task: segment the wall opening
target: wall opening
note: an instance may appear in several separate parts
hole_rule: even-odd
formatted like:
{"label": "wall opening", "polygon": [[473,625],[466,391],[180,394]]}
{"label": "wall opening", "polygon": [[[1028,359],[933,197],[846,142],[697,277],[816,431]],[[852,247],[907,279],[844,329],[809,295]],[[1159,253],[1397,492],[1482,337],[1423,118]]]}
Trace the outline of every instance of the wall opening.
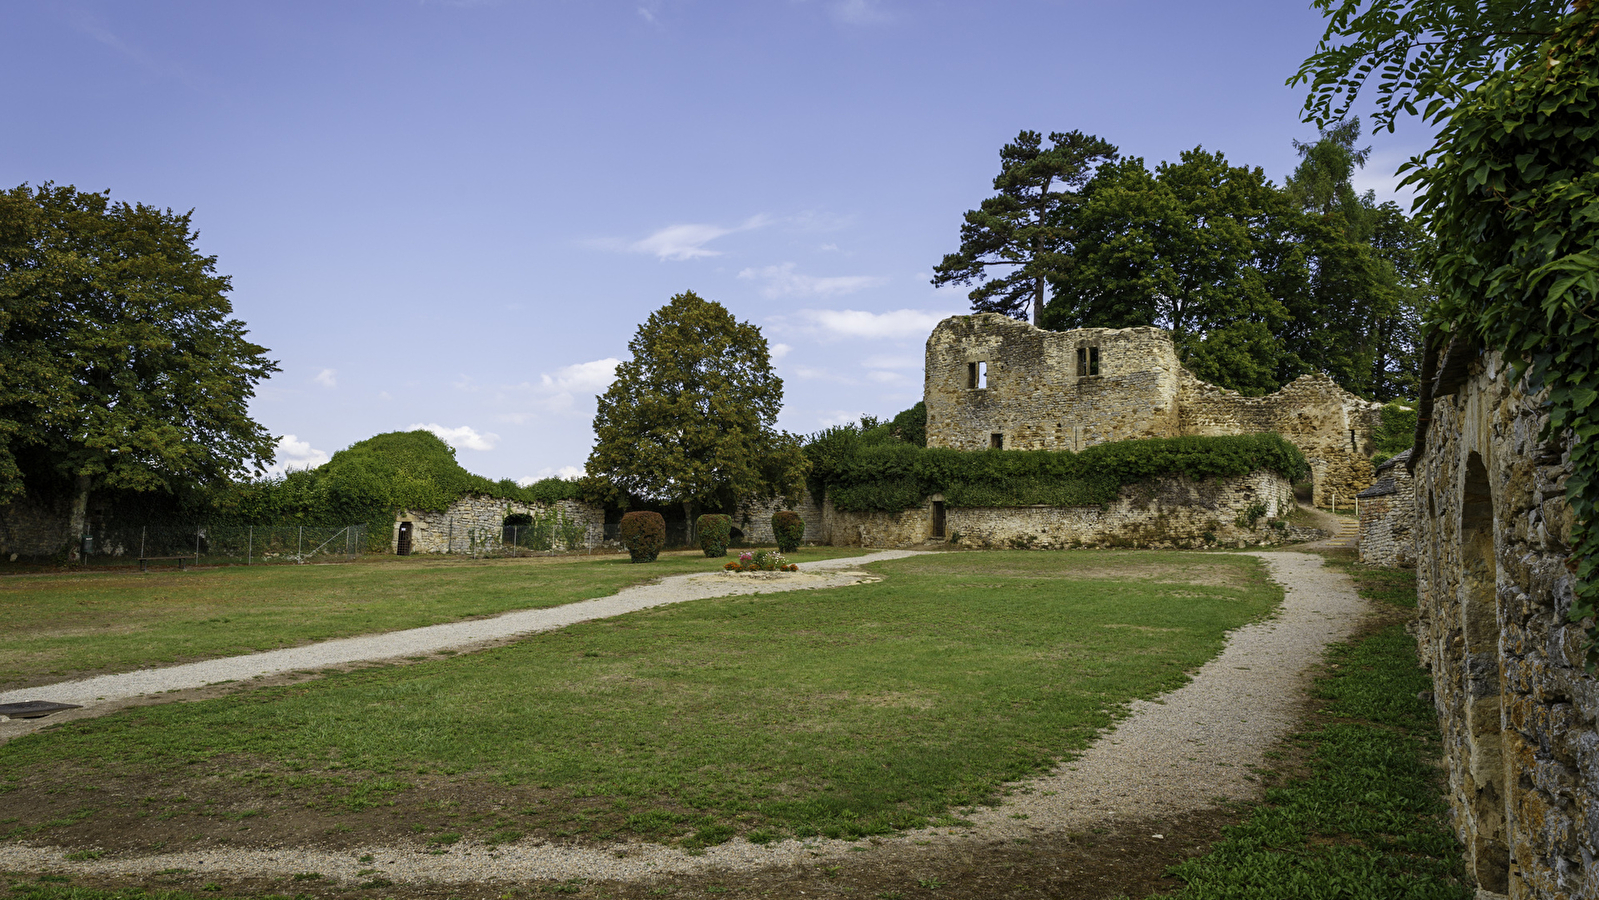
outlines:
{"label": "wall opening", "polygon": [[980,389],[986,389],[987,385],[988,368],[986,361],[968,362],[967,381],[967,388],[975,390]]}
{"label": "wall opening", "polygon": [[396,555],[410,555],[412,550],[413,536],[413,522],[401,522],[399,526],[399,532],[396,547]]}
{"label": "wall opening", "polygon": [[1099,375],[1100,355],[1100,350],[1098,346],[1085,345],[1077,347],[1077,377],[1090,377]]}
{"label": "wall opening", "polygon": [[932,510],[931,537],[941,539],[946,537],[946,510],[944,501],[932,501]]}
{"label": "wall opening", "polygon": [[1003,435],[1000,433],[991,433],[990,438],[990,449],[1003,449]]}
{"label": "wall opening", "polygon": [[1494,510],[1491,483],[1480,454],[1473,452],[1468,456],[1461,500],[1459,595],[1463,644],[1459,670],[1465,682],[1468,768],[1475,825],[1470,854],[1475,876],[1483,889],[1501,894],[1509,892],[1509,848],[1503,729],[1501,723],[1502,687],[1497,606]]}

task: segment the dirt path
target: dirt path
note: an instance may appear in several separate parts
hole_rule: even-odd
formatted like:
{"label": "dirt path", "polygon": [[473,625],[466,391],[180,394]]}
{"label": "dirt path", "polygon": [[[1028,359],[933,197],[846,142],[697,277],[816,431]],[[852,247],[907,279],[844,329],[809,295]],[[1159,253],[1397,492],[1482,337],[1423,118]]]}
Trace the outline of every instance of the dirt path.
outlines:
{"label": "dirt path", "polygon": [[1250,769],[1301,720],[1309,672],[1328,643],[1349,637],[1367,611],[1348,579],[1309,553],[1257,552],[1287,593],[1277,616],[1232,632],[1225,649],[1180,690],[1132,706],[1129,716],[1081,755],[1045,777],[1018,784],[1000,806],[962,813],[970,824],[917,830],[871,841],[791,840],[759,846],[739,839],[698,853],[641,843],[589,848],[550,844],[458,845],[446,853],[393,845],[327,853],[313,848],[227,849],[70,861],[61,847],[0,846],[0,868],[18,871],[65,871],[114,884],[179,869],[195,879],[230,878],[243,890],[260,881],[259,892],[283,891],[283,879],[314,871],[345,892],[374,877],[382,878],[382,894],[496,896],[506,884],[577,879],[606,884],[611,896],[644,896],[662,882],[721,893],[733,885],[744,891],[811,884],[810,896],[902,886],[948,885],[951,877],[997,897],[1046,885],[1104,882],[1117,890],[1080,892],[1050,889],[1059,896],[1106,896],[1159,877],[1166,866],[1213,840],[1227,802],[1256,799],[1261,790]]}

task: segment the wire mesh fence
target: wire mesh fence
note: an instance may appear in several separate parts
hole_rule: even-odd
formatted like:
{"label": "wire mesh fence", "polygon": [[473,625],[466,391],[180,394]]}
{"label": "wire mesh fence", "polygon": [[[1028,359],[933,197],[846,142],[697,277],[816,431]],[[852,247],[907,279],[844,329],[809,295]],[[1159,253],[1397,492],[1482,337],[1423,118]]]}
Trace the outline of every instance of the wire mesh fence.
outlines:
{"label": "wire mesh fence", "polygon": [[204,526],[138,526],[106,528],[83,538],[83,558],[85,563],[99,565],[141,565],[164,562],[200,565],[247,564],[298,564],[356,558],[365,548],[366,525],[332,526]]}

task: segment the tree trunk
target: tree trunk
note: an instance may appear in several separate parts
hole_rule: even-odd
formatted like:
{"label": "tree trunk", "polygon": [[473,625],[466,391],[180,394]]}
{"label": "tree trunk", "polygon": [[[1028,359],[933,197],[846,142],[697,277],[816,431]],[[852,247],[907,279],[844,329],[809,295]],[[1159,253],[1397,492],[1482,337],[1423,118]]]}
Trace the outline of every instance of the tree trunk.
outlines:
{"label": "tree trunk", "polygon": [[694,546],[697,542],[695,532],[695,520],[693,514],[693,510],[694,504],[692,500],[683,500],[682,503],[684,509],[687,528],[687,539],[690,546]]}
{"label": "tree trunk", "polygon": [[91,476],[84,474],[77,475],[75,486],[76,490],[72,505],[69,523],[69,540],[68,561],[77,561],[81,559],[84,535],[87,527],[87,504],[91,483]]}

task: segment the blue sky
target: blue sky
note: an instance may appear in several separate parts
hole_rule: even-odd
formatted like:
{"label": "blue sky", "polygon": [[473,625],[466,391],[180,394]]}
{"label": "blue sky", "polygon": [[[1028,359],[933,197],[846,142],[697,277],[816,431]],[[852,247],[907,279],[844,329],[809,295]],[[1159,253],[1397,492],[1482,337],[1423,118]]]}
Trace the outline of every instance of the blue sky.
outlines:
{"label": "blue sky", "polygon": [[[921,398],[923,342],[935,321],[968,308],[963,291],[931,288],[931,266],[956,247],[960,216],[990,194],[999,148],[1021,130],[1093,132],[1152,165],[1200,144],[1281,181],[1298,159],[1290,142],[1315,136],[1298,118],[1303,92],[1283,85],[1322,33],[1320,16],[1300,2],[912,2],[908,0],[480,0],[476,2],[10,2],[0,7],[0,79],[9,86],[0,185],[53,181],[194,214],[201,247],[233,281],[234,310],[283,370],[260,387],[251,410],[282,442],[281,462],[303,466],[375,433],[420,426],[436,429],[472,472],[521,479],[580,471],[592,441],[594,401],[639,323],[676,293],[690,289],[763,328],[786,386],[780,427],[803,434],[866,414],[890,416]],[[1379,135],[1361,184],[1390,197],[1393,167],[1427,143],[1418,125]]]}

